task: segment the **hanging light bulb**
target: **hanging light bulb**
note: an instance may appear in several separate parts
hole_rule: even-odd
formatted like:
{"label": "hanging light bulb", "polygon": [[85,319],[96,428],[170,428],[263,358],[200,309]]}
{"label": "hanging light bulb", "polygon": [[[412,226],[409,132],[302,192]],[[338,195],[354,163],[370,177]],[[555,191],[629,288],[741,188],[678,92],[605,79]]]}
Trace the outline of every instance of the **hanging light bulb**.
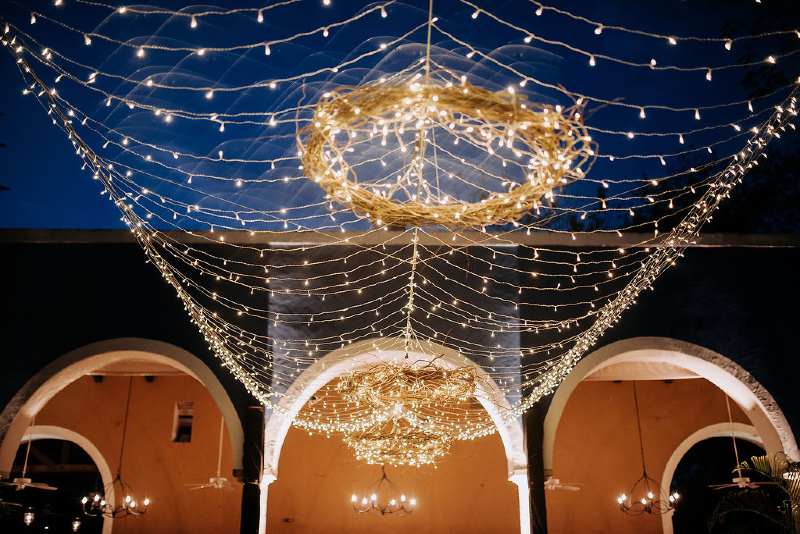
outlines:
{"label": "hanging light bulb", "polygon": [[34,511],[30,508],[23,513],[23,522],[26,526],[30,526],[34,521],[35,519],[35,515]]}
{"label": "hanging light bulb", "polygon": [[71,528],[73,532],[77,532],[79,531],[81,526],[81,522],[79,518],[74,518],[72,522],[71,523]]}

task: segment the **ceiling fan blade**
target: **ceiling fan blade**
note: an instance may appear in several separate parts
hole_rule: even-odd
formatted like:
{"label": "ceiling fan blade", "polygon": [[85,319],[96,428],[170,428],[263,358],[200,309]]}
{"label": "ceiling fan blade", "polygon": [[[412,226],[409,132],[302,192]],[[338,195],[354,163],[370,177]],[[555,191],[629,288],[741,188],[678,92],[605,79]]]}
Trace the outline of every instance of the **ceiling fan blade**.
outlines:
{"label": "ceiling fan blade", "polygon": [[54,491],[59,489],[46,483],[28,483],[27,486],[36,489],[38,489],[50,491]]}

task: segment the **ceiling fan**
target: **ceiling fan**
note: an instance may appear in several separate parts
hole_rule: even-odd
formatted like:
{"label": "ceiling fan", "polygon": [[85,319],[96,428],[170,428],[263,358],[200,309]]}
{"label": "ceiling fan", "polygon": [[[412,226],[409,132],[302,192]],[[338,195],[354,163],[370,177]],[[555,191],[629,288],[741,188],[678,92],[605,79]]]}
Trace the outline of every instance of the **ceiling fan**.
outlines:
{"label": "ceiling fan", "polygon": [[762,486],[771,485],[779,485],[779,482],[769,481],[752,481],[749,477],[741,476],[741,470],[736,468],[737,474],[740,476],[733,477],[732,482],[728,483],[709,485],[709,488],[714,489],[720,489],[733,488],[737,487],[741,489],[755,489]]}
{"label": "ceiling fan", "polygon": [[574,483],[563,483],[557,478],[551,476],[546,479],[544,483],[544,490],[561,490],[570,491],[574,492],[582,489],[580,484]]}
{"label": "ceiling fan", "polygon": [[26,477],[29,456],[31,447],[32,439],[28,439],[26,449],[21,476],[17,477],[10,481],[0,481],[0,485],[9,486],[14,486],[18,492],[19,491],[29,488],[52,491],[58,490],[57,488],[46,483],[38,482],[33,482],[31,478]]}
{"label": "ceiling fan", "polygon": [[224,417],[221,417],[219,434],[218,449],[218,453],[216,473],[214,476],[209,477],[208,482],[187,484],[186,485],[190,490],[207,489],[212,489],[231,490],[232,486],[229,480],[225,477],[221,475],[221,468],[222,452],[224,429]]}
{"label": "ceiling fan", "polygon": [[725,394],[728,421],[731,427],[731,437],[736,463],[736,467],[732,470],[735,475],[729,483],[714,484],[707,486],[712,489],[717,490],[732,488],[747,489],[755,489],[762,486],[775,485],[779,485],[779,483],[774,481],[754,481],[744,475],[742,465],[739,457],[735,434],[733,430],[733,426],[730,403],[730,398]]}

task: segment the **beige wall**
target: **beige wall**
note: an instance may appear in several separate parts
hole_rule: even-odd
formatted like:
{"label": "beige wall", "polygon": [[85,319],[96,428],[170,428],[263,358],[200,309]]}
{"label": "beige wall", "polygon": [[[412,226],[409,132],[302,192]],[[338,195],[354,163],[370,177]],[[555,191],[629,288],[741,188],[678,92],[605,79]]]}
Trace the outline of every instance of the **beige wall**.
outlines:
{"label": "beige wall", "polygon": [[[615,499],[619,493],[628,491],[631,484],[642,475],[631,382],[581,382],[568,401],[557,431],[554,452],[553,475],[565,483],[576,482],[584,486],[579,492],[547,491],[547,510],[549,533],[554,534],[591,533],[640,534],[658,533],[662,532],[660,515],[628,516],[620,511]],[[637,382],[648,473],[659,482],[667,461],[676,447],[693,432],[708,425],[728,421],[723,392],[704,379],[688,379],[665,383],[661,381]],[[751,423],[736,405],[732,404],[735,422]]]}
{"label": "beige wall", "polygon": [[[137,495],[148,495],[153,503],[146,515],[114,521],[114,533],[177,534],[238,533],[241,501],[241,485],[235,482],[233,491],[203,490],[190,491],[184,484],[206,481],[216,471],[217,449],[220,413],[211,397],[202,385],[189,376],[165,376],[148,383],[141,377],[134,378],[133,391],[122,477],[135,489]],[[94,443],[105,457],[113,473],[117,467],[128,381],[128,377],[110,376],[96,384],[90,376],[78,380],[57,394],[44,408],[36,419],[36,424],[61,426],[80,433]],[[194,420],[191,443],[172,443],[172,436],[175,405],[176,401],[194,401]],[[233,482],[231,453],[226,431],[224,440],[222,474]]]}
{"label": "beige wall", "polygon": [[283,447],[279,465],[278,479],[269,487],[268,506],[268,533],[411,533],[415,534],[452,533],[466,534],[519,532],[518,496],[515,485],[507,480],[506,458],[500,438],[495,435],[472,441],[457,443],[449,454],[440,461],[437,469],[430,467],[387,468],[387,473],[400,491],[415,495],[419,501],[417,509],[413,514],[402,517],[382,516],[375,513],[358,514],[351,509],[350,497],[353,492],[364,494],[380,476],[380,467],[357,462],[350,451],[339,439],[307,435],[304,431],[291,428]]}

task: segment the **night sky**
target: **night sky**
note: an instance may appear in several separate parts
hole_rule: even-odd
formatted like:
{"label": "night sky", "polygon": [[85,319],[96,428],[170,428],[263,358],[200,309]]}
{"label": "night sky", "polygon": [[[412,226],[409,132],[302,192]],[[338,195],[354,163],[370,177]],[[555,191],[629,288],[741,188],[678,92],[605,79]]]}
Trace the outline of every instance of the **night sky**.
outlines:
{"label": "night sky", "polygon": [[[420,0],[393,4],[386,20],[373,16],[333,32],[329,39],[314,38],[274,49],[268,64],[257,50],[248,56],[183,60],[151,54],[143,61],[135,59],[128,48],[84,47],[80,39],[41,20],[34,27],[28,24],[31,9],[51,15],[88,31],[123,32],[127,38],[157,34],[173,42],[201,42],[205,45],[254,41],[268,35],[288,35],[348,17],[373,4],[351,0],[336,0],[327,9],[317,0],[307,0],[275,12],[264,27],[246,19],[233,23],[225,17],[202,23],[201,31],[192,33],[185,26],[185,18],[175,22],[162,17],[129,16],[125,21],[106,16],[109,12],[68,2],[56,11],[51,2],[1,2],[0,15],[54,48],[80,57],[102,69],[136,74],[163,69],[193,80],[206,79],[223,84],[308,71],[315,66],[333,63],[378,40],[397,36],[426,19],[427,2]],[[8,146],[0,150],[0,184],[9,189],[0,193],[0,227],[77,228],[123,228],[114,206],[99,197],[97,184],[79,169],[79,161],[60,131],[53,127],[34,98],[21,96],[21,79],[6,49],[0,52],[1,85],[0,141]],[[687,105],[738,100],[796,77],[798,61],[787,61],[764,73],[763,67],[715,73],[713,84],[702,81],[702,73],[655,73],[600,63],[597,68],[588,68],[585,59],[561,48],[534,42],[536,49],[521,46],[520,35],[488,20],[484,14],[475,22],[471,18],[472,9],[454,0],[437,0],[434,10],[444,27],[496,57],[522,66],[542,79],[605,98]],[[643,2],[615,0],[606,2],[557,2],[558,6],[596,20],[657,32],[724,37],[800,27],[800,14],[791,1],[737,2],[735,7],[727,0]],[[689,64],[742,61],[765,56],[763,46],[785,50],[797,45],[790,39],[742,42],[731,53],[705,45],[682,44],[678,47],[607,31],[599,38],[588,25],[551,14],[535,17],[535,5],[523,0],[478,3],[544,37],[566,41],[581,48],[640,61],[658,56],[660,63]],[[250,154],[261,152],[259,131],[228,132],[222,139],[212,128],[156,129],[123,117],[120,110],[105,111],[98,98],[81,102],[85,110],[115,126],[126,125],[147,132],[161,144],[191,147],[193,151],[212,153],[229,146],[247,146]],[[793,170],[796,145],[790,141],[781,149],[766,178],[789,190],[789,198],[798,191]],[[297,94],[296,85],[267,94],[246,94],[224,105],[239,106],[245,98],[251,108],[276,109],[288,105]],[[591,120],[608,128],[644,128],[636,113],[597,108]],[[649,115],[646,126],[655,130],[696,126],[690,118],[655,114]],[[203,101],[197,94],[174,99],[182,105],[202,109]],[[642,163],[625,169],[630,175],[645,175],[656,170]],[[601,144],[601,150],[630,150],[623,142],[611,139]],[[459,48],[434,33],[434,44],[451,51]],[[761,208],[769,204],[763,197],[774,187],[760,187],[755,189]],[[365,67],[391,69],[392,61],[366,62]],[[786,221],[796,222],[796,211],[777,222],[778,229]],[[481,65],[474,70],[487,78],[496,76]],[[425,33],[417,32],[409,40],[421,43]],[[337,84],[349,73],[323,81]],[[649,145],[646,151],[659,152],[660,145]],[[706,118],[710,122],[724,120],[723,115]],[[489,80],[499,85],[507,83],[500,78]],[[301,195],[282,202],[299,201]]]}

